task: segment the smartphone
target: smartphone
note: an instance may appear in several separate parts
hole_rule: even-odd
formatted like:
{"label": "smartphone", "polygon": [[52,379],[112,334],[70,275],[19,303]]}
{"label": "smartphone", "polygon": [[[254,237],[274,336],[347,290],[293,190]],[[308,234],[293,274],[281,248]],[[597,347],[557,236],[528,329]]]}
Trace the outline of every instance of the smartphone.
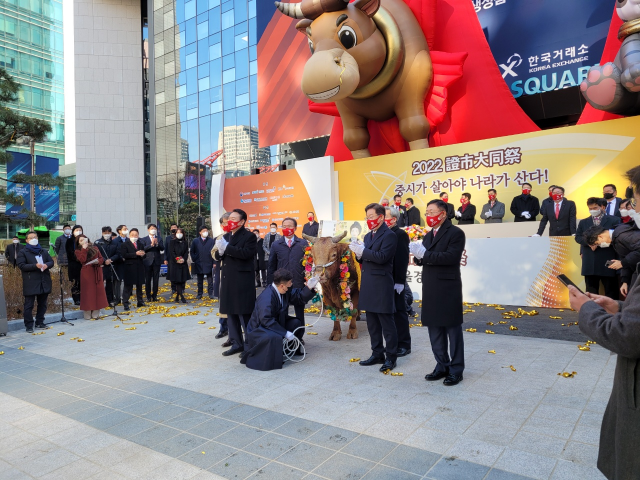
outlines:
{"label": "smartphone", "polygon": [[606,268],[607,267],[611,266],[614,262],[614,260],[607,260],[605,264]]}
{"label": "smartphone", "polygon": [[580,293],[584,294],[584,292],[572,281],[566,276],[566,275],[562,274],[557,276],[558,280],[566,286],[574,286]]}

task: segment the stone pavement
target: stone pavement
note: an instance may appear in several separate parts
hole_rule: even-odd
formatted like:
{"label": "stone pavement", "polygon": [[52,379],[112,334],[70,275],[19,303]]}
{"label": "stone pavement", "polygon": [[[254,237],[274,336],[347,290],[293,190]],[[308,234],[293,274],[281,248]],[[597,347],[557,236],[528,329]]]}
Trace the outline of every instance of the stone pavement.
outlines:
{"label": "stone pavement", "polygon": [[[109,319],[77,322],[75,326],[57,324],[40,336],[15,331],[0,340],[0,468],[0,478],[90,479],[301,479],[491,479],[604,479],[595,468],[600,424],[612,384],[615,356],[595,344],[589,352],[579,351],[575,342],[465,332],[466,366],[464,382],[455,387],[445,388],[440,382],[426,383],[423,376],[435,367],[425,328],[412,328],[413,353],[397,362],[402,376],[383,375],[374,367],[362,367],[349,359],[370,355],[369,340],[364,322],[358,322],[360,339],[329,342],[332,321],[321,319],[305,338],[309,356],[300,364],[288,364],[280,371],[256,372],[240,365],[237,357],[221,357],[221,340],[215,340],[219,319],[204,306],[187,305],[171,312],[201,312],[194,316],[164,317],[159,314],[133,317],[128,323],[147,321],[134,327]],[[573,379],[556,375],[565,371],[578,373]],[[307,313],[307,324],[316,317]]]}

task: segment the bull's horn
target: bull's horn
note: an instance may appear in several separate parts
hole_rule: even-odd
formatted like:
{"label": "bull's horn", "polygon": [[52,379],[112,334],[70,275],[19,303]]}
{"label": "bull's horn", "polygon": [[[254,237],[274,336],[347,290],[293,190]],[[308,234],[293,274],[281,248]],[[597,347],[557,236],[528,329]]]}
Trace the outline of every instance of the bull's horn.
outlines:
{"label": "bull's horn", "polygon": [[303,233],[302,236],[305,239],[309,242],[313,244],[317,242],[318,238],[319,237],[315,237],[307,235]]}
{"label": "bull's horn", "polygon": [[275,6],[285,15],[297,19],[301,19],[305,18],[302,12],[300,3],[284,3],[276,1]]}
{"label": "bull's horn", "polygon": [[347,233],[347,231],[344,231],[342,234],[332,237],[332,242],[335,243],[339,243],[342,239],[346,237]]}

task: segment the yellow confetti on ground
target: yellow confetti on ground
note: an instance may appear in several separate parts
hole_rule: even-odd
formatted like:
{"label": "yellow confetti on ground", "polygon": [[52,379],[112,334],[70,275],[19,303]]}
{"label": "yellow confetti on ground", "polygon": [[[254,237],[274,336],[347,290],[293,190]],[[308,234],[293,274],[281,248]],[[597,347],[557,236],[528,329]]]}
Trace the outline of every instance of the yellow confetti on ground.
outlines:
{"label": "yellow confetti on ground", "polygon": [[306,332],[308,336],[309,335],[318,335],[318,333],[316,332]]}
{"label": "yellow confetti on ground", "polygon": [[216,329],[216,327],[214,326],[210,326],[212,327],[208,327],[208,329]]}
{"label": "yellow confetti on ground", "polygon": [[85,340],[80,338],[76,341],[79,342],[84,342]]}
{"label": "yellow confetti on ground", "polygon": [[562,319],[562,317],[558,316],[551,316],[548,318],[553,319],[557,319],[555,320],[559,319]]}
{"label": "yellow confetti on ground", "polygon": [[174,333],[175,331],[175,329],[170,330],[167,332],[171,333]]}
{"label": "yellow confetti on ground", "polygon": [[391,372],[391,376],[403,376],[403,373],[401,372]]}
{"label": "yellow confetti on ground", "polygon": [[4,355],[5,352],[4,351],[0,351],[0,355]]}
{"label": "yellow confetti on ground", "polygon": [[492,322],[487,322],[486,324],[489,326],[493,326],[495,324]]}
{"label": "yellow confetti on ground", "polygon": [[594,345],[597,343],[594,341],[588,340],[586,343],[586,345]]}
{"label": "yellow confetti on ground", "polygon": [[24,350],[24,346],[20,346],[19,348],[18,346],[18,350]]}
{"label": "yellow confetti on ground", "polygon": [[518,327],[512,325],[508,328],[510,328],[510,330],[515,331],[513,330],[518,330]]}
{"label": "yellow confetti on ground", "polygon": [[114,328],[120,328],[120,325],[115,325]]}
{"label": "yellow confetti on ground", "polygon": [[359,357],[357,358],[352,358],[348,361],[352,363],[360,361],[362,359]]}
{"label": "yellow confetti on ground", "polygon": [[489,350],[488,353],[492,354],[496,354],[496,351],[494,350]]}
{"label": "yellow confetti on ground", "polygon": [[578,374],[574,371],[572,372],[563,372],[556,374],[559,376],[561,376],[565,378],[571,378]]}
{"label": "yellow confetti on ground", "polygon": [[590,347],[587,345],[581,346],[583,345],[578,345],[579,350],[584,351],[590,351]]}
{"label": "yellow confetti on ground", "polygon": [[207,322],[203,321],[198,321],[198,324],[204,324]]}
{"label": "yellow confetti on ground", "polygon": [[125,328],[125,330],[135,330],[138,328],[134,327],[129,327]]}
{"label": "yellow confetti on ground", "polygon": [[477,329],[473,328],[469,328],[464,331],[466,331],[472,333],[478,332],[477,331]]}
{"label": "yellow confetti on ground", "polygon": [[58,335],[56,336],[62,336],[66,333],[62,332],[60,332],[56,334]]}
{"label": "yellow confetti on ground", "polygon": [[516,368],[512,365],[509,366],[509,367],[511,370],[515,372],[516,370]]}
{"label": "yellow confetti on ground", "polygon": [[485,333],[488,334],[494,334],[496,333],[490,330],[485,330]]}

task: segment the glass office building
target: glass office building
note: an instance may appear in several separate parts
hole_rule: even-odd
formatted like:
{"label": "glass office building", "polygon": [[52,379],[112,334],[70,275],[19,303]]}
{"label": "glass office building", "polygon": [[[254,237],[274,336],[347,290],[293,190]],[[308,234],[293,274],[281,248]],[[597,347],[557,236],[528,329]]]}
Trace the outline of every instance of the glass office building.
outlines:
{"label": "glass office building", "polygon": [[152,61],[155,120],[154,134],[157,209],[158,219],[163,224],[180,219],[184,221],[184,215],[198,214],[209,216],[208,181],[212,173],[224,172],[229,176],[249,175],[258,168],[270,164],[270,148],[258,148],[256,0],[236,0],[155,0],[151,30],[153,38]]}
{"label": "glass office building", "polygon": [[[20,85],[19,101],[14,105],[10,105],[22,114],[47,121],[51,124],[52,130],[46,142],[35,144],[35,154],[58,158],[60,165],[65,164],[64,126],[64,92],[62,0],[5,0],[0,2],[0,64]],[[9,151],[29,152],[29,146],[13,147]],[[15,226],[0,225],[0,232],[12,234],[9,230]],[[69,210],[67,219],[61,217],[60,221],[69,220],[75,212]],[[2,166],[1,176],[6,176],[6,166]],[[2,188],[6,188],[6,182],[3,182]]]}

